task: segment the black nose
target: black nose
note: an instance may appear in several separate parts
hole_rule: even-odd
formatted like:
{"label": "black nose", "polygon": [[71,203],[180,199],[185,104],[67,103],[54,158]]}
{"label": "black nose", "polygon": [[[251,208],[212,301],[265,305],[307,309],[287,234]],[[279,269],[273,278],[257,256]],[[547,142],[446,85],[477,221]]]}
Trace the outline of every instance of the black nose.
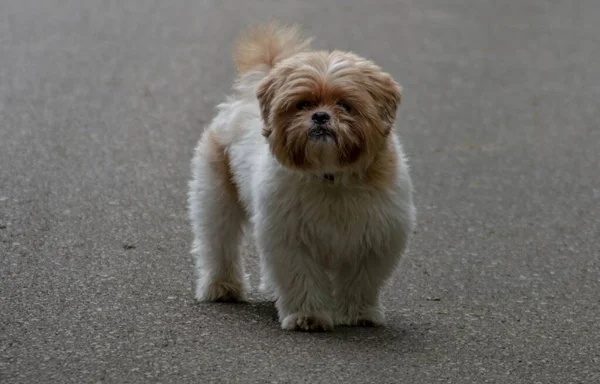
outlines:
{"label": "black nose", "polygon": [[329,121],[330,117],[330,116],[328,113],[324,112],[316,112],[312,115],[312,119],[315,123],[319,124],[323,124]]}

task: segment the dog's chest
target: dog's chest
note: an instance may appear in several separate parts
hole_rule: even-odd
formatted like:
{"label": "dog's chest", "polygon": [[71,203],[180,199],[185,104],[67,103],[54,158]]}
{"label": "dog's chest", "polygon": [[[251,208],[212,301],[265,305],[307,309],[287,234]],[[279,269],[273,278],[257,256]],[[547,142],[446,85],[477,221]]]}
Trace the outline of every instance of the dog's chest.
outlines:
{"label": "dog's chest", "polygon": [[385,240],[389,225],[386,213],[386,200],[384,196],[380,196],[364,191],[346,191],[334,188],[320,188],[300,189],[287,196],[286,209],[281,210],[281,220],[285,222],[291,239],[295,237],[305,245],[319,253],[338,254],[362,253],[371,248],[380,246]]}

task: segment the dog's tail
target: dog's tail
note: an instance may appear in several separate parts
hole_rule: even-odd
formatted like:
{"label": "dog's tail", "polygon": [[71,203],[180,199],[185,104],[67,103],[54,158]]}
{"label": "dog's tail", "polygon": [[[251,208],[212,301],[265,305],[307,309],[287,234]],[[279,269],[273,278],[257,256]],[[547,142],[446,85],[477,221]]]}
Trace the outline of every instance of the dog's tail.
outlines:
{"label": "dog's tail", "polygon": [[238,74],[242,75],[248,72],[257,70],[267,72],[277,63],[300,52],[308,50],[310,46],[311,39],[306,39],[301,36],[299,27],[295,25],[289,26],[282,26],[277,23],[273,22],[268,24],[256,26],[243,33],[238,40],[234,50],[234,57],[237,67]]}

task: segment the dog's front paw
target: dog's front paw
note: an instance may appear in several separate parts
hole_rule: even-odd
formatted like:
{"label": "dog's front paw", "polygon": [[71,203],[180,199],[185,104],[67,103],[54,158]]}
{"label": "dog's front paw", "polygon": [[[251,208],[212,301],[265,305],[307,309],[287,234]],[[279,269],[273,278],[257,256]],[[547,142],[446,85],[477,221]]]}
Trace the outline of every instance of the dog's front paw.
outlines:
{"label": "dog's front paw", "polygon": [[366,308],[341,308],[336,311],[335,316],[335,325],[356,326],[376,327],[385,325],[385,316],[382,307],[377,306]]}
{"label": "dog's front paw", "polygon": [[285,317],[282,321],[281,325],[282,329],[292,331],[319,332],[333,330],[333,321],[330,315],[323,313],[314,313],[296,312]]}
{"label": "dog's front paw", "polygon": [[245,301],[244,288],[244,284],[240,282],[233,282],[225,280],[220,280],[204,281],[204,279],[200,279],[197,283],[196,294],[195,299],[200,302],[236,302]]}

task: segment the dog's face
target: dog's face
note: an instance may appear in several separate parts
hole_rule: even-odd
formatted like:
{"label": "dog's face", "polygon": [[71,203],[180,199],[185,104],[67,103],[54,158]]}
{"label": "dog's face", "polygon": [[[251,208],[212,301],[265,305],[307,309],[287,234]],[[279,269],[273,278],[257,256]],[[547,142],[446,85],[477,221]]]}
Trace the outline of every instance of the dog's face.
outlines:
{"label": "dog's face", "polygon": [[359,166],[375,156],[382,146],[394,125],[397,108],[401,99],[401,88],[391,77],[371,62],[350,53],[338,52],[309,52],[296,55],[278,64],[259,86],[257,94],[264,123],[263,134],[268,140],[273,155],[285,166],[293,169],[307,171],[333,172]]}

